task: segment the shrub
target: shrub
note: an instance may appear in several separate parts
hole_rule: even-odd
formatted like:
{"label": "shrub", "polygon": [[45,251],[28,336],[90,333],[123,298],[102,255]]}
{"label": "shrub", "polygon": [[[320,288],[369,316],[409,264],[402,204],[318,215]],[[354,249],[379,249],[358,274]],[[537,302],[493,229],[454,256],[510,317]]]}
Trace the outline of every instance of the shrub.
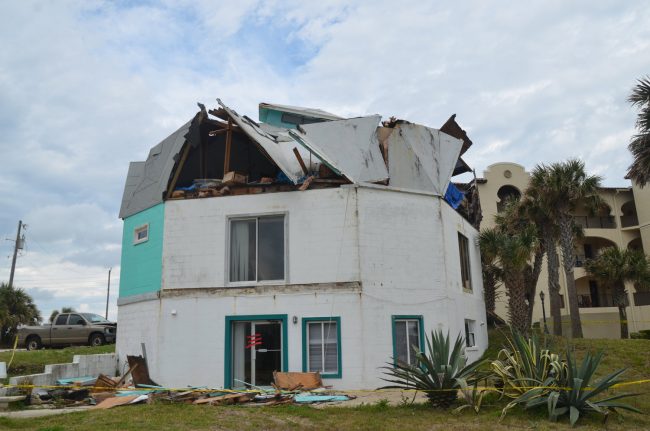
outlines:
{"label": "shrub", "polygon": [[464,338],[459,334],[452,347],[450,342],[449,335],[444,336],[441,330],[431,332],[431,337],[426,337],[427,353],[420,351],[416,346],[416,365],[411,365],[397,362],[386,367],[384,374],[390,378],[382,379],[393,384],[383,387],[382,389],[392,388],[421,391],[425,392],[432,406],[446,408],[456,401],[458,390],[474,384],[481,376],[477,369],[485,362],[479,361],[467,366],[464,354]]}
{"label": "shrub", "polygon": [[587,353],[580,366],[568,349],[566,362],[562,361],[560,365],[551,365],[551,371],[545,381],[535,388],[531,388],[516,398],[503,409],[502,416],[511,408],[517,405],[522,405],[527,409],[543,406],[547,407],[550,421],[556,421],[560,416],[568,415],[572,426],[576,424],[580,416],[592,412],[599,413],[607,417],[611,413],[621,409],[642,413],[635,408],[619,402],[620,399],[634,396],[639,394],[625,393],[614,395],[596,400],[596,396],[600,395],[622,381],[618,378],[624,373],[626,369],[621,369],[600,379],[594,379],[594,376],[603,356],[602,352],[595,354]]}

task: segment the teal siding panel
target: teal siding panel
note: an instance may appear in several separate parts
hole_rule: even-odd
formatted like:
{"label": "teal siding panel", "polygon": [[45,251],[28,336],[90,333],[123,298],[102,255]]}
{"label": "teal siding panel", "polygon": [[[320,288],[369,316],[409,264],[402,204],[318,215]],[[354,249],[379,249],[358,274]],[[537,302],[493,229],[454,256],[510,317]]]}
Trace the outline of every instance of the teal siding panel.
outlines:
{"label": "teal siding panel", "polygon": [[264,109],[260,109],[259,114],[260,121],[273,126],[294,129],[296,128],[296,125],[291,123],[286,123],[282,121],[283,112],[278,111],[274,110]]}
{"label": "teal siding panel", "polygon": [[[164,204],[161,203],[124,219],[122,247],[119,296],[124,297],[158,291],[161,289],[164,210]],[[134,236],[135,228],[149,224],[148,235],[148,240],[134,245]]]}

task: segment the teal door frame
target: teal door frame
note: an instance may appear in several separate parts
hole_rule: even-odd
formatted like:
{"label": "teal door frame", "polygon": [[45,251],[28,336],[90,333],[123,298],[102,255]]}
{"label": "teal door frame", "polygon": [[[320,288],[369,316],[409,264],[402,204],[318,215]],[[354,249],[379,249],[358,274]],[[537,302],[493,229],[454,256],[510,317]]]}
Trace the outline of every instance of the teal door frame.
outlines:
{"label": "teal door frame", "polygon": [[228,389],[232,389],[232,323],[239,321],[281,321],[282,329],[282,372],[288,371],[288,316],[285,314],[270,314],[268,315],[252,315],[230,316],[225,316],[225,344],[224,349],[225,353],[224,362],[224,388]]}

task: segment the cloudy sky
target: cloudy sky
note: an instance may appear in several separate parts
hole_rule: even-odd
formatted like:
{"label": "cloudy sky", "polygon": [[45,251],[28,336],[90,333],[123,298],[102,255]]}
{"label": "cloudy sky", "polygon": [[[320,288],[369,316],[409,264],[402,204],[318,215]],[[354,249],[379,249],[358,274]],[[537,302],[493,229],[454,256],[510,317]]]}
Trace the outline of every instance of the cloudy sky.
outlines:
{"label": "cloudy sky", "polygon": [[[624,173],[631,160],[626,148],[634,127],[635,113],[625,101],[637,78],[650,73],[650,9],[644,1],[540,1],[536,2],[440,1],[200,1],[22,1],[0,3],[0,279],[8,281],[12,247],[19,218],[28,224],[26,248],[19,257],[15,284],[28,290],[45,316],[62,305],[104,314],[107,269],[113,267],[113,292],[118,291],[121,227],[117,214],[129,160],[144,160],[149,149],[196,113],[196,101],[214,107],[216,96],[242,113],[257,118],[257,104],[262,101],[316,107],[349,116],[377,113],[438,127],[454,112],[475,143],[466,158],[479,172],[495,161],[516,161],[530,169],[537,163],[582,157],[592,173],[602,174],[606,185],[625,186]],[[114,294],[109,317],[116,317]]]}

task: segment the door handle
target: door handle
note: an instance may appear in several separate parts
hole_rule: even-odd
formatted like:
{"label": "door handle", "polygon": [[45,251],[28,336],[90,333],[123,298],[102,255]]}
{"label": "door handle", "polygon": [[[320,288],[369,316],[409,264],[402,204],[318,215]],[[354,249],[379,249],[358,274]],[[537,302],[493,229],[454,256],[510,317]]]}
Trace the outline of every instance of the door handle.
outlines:
{"label": "door handle", "polygon": [[59,328],[52,328],[52,330],[57,330]]}

